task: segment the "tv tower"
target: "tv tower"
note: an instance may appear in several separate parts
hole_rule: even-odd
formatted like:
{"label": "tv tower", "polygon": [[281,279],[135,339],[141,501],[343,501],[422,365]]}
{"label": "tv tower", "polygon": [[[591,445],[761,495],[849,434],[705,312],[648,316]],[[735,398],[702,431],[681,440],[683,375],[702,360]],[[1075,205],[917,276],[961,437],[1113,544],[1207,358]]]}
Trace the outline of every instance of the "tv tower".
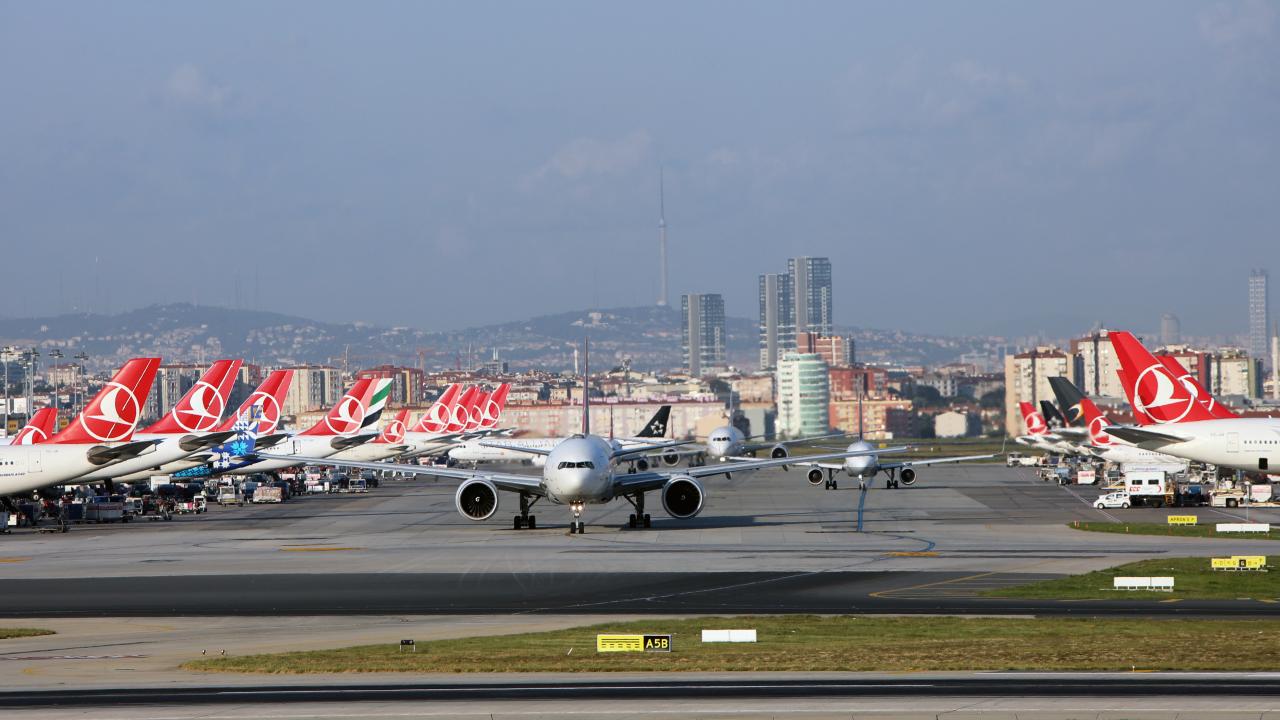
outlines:
{"label": "tv tower", "polygon": [[668,279],[667,256],[667,240],[665,216],[663,169],[660,165],[660,208],[659,233],[660,288],[657,304],[660,308],[668,305]]}

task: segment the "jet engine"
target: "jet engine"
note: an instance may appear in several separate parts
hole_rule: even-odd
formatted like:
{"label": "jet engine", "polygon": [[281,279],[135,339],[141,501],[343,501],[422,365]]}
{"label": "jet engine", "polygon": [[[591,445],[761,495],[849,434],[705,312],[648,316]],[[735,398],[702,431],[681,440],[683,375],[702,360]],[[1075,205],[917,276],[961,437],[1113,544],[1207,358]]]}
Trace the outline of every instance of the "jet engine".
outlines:
{"label": "jet engine", "polygon": [[643,458],[636,459],[635,466],[638,472],[643,472],[649,470],[649,463],[647,459]]}
{"label": "jet engine", "polygon": [[703,488],[699,482],[690,476],[675,476],[670,479],[663,488],[661,496],[663,507],[671,517],[679,519],[686,519],[694,517],[699,514],[703,506],[705,495]]}
{"label": "jet engine", "polygon": [[808,470],[806,477],[809,483],[816,486],[824,481],[824,474],[821,468],[817,467],[813,467]]}
{"label": "jet engine", "polygon": [[900,481],[902,484],[910,486],[916,481],[916,473],[911,467],[901,469],[899,477]]}
{"label": "jet engine", "polygon": [[771,448],[770,453],[770,458],[775,459],[779,459],[789,457],[789,451],[786,445],[778,444]]}
{"label": "jet engine", "polygon": [[455,495],[455,503],[458,510],[464,517],[476,521],[483,521],[494,515],[498,508],[498,490],[493,483],[485,479],[474,479],[467,481],[460,485]]}
{"label": "jet engine", "polygon": [[680,453],[666,453],[661,456],[662,463],[668,467],[674,467],[678,465],[681,459]]}

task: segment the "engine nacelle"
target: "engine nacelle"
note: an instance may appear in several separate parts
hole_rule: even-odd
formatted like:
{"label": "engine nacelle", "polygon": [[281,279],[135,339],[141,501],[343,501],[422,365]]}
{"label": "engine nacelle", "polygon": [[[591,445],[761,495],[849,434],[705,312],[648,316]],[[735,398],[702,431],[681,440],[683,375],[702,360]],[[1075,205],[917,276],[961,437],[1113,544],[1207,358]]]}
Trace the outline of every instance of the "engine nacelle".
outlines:
{"label": "engine nacelle", "polygon": [[916,472],[911,468],[908,467],[901,470],[899,476],[900,481],[902,484],[910,486],[916,481]]}
{"label": "engine nacelle", "polygon": [[664,465],[668,467],[675,467],[680,463],[681,457],[679,453],[666,453],[661,456],[661,460]]}
{"label": "engine nacelle", "polygon": [[789,451],[786,445],[779,444],[772,447],[770,451],[770,458],[773,459],[789,458]]}
{"label": "engine nacelle", "polygon": [[643,472],[649,470],[649,462],[645,458],[641,458],[635,461],[635,466],[638,471]]}
{"label": "engine nacelle", "polygon": [[539,468],[545,467],[547,456],[543,455],[534,455],[529,462],[533,466]]}
{"label": "engine nacelle", "polygon": [[483,521],[493,516],[498,508],[498,489],[493,483],[485,479],[475,479],[467,481],[460,485],[455,495],[455,503],[458,510],[464,517],[474,521]]}
{"label": "engine nacelle", "polygon": [[675,476],[670,479],[663,488],[661,495],[663,507],[671,517],[679,519],[686,519],[694,517],[700,513],[703,507],[705,497],[705,493],[700,483],[692,477],[686,476]]}
{"label": "engine nacelle", "polygon": [[816,486],[824,481],[824,474],[821,468],[814,467],[809,469],[806,476],[809,483]]}

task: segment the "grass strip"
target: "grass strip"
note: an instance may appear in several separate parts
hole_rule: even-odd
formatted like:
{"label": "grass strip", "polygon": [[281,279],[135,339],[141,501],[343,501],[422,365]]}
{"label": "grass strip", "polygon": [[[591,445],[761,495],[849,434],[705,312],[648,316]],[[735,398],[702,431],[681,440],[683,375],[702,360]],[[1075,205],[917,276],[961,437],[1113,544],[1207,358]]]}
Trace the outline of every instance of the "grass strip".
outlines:
{"label": "grass strip", "polygon": [[[1197,599],[1261,599],[1272,600],[1280,598],[1280,569],[1264,572],[1215,571],[1210,568],[1210,558],[1162,558],[1141,561],[1079,575],[987,591],[983,596],[1034,599]],[[1113,578],[1118,576],[1155,577],[1173,576],[1176,588],[1171,592],[1127,591],[1113,589]],[[1268,564],[1276,559],[1269,557]],[[1280,655],[1280,646],[1275,651]]]}
{"label": "grass strip", "polygon": [[[1154,535],[1175,537],[1219,538],[1223,539],[1244,540],[1264,539],[1269,540],[1280,540],[1280,527],[1273,527],[1269,533],[1217,533],[1216,524],[1182,525],[1172,525],[1156,523],[1126,522],[1074,522],[1067,525],[1081,531],[1142,535]],[[1194,509],[1186,509],[1182,511],[1174,511],[1169,514],[1196,514]]]}
{"label": "grass strip", "polygon": [[[416,653],[403,652],[393,643],[328,650],[203,659],[185,663],[184,670],[263,673],[326,673],[409,672],[413,673],[644,671],[942,671],[1011,670],[1042,671],[1217,670],[1273,670],[1280,647],[1280,620],[1160,620],[1045,618],[875,617],[851,616],[772,616],[719,618],[661,619],[603,624],[548,632],[421,642]],[[674,636],[671,653],[596,653],[596,633],[668,633]],[[701,643],[701,629],[757,629],[759,643]]]}
{"label": "grass strip", "polygon": [[6,628],[0,627],[0,640],[18,638],[48,635],[55,634],[51,630],[36,628]]}

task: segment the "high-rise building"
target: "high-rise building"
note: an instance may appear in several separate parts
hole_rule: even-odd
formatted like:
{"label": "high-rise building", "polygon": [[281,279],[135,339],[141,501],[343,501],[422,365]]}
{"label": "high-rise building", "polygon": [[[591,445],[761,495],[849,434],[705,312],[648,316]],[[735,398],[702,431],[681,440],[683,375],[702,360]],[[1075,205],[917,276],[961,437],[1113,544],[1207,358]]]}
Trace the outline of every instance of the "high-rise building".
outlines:
{"label": "high-rise building", "polygon": [[1166,313],[1161,317],[1160,336],[1161,345],[1177,345],[1181,343],[1180,319],[1172,313]]}
{"label": "high-rise building", "polygon": [[851,338],[840,336],[825,336],[812,332],[798,332],[796,336],[796,351],[802,353],[818,353],[829,366],[848,366],[856,362],[855,353],[855,341]]}
{"label": "high-rise building", "polygon": [[1268,272],[1263,269],[1251,270],[1248,283],[1249,323],[1249,352],[1252,357],[1267,362],[1269,354],[1269,343],[1267,335],[1270,326],[1269,317]]}
{"label": "high-rise building", "polygon": [[329,408],[341,398],[344,389],[340,370],[336,367],[320,365],[303,365],[294,367],[293,377],[281,411],[283,415],[295,416],[305,413]]}
{"label": "high-rise building", "polygon": [[775,369],[779,358],[786,350],[795,348],[794,325],[794,297],[792,292],[790,275],[772,273],[759,275],[760,345],[760,365],[762,369]]}
{"label": "high-rise building", "polygon": [[[1062,373],[1074,382],[1090,397],[1114,398],[1124,398],[1124,390],[1117,371],[1120,367],[1119,361],[1106,330],[1102,329],[1080,338],[1071,340],[1070,352],[1072,356],[1073,373]],[[1052,400],[1054,396],[1050,393],[1046,398]]]}
{"label": "high-rise building", "polygon": [[788,273],[790,277],[794,299],[794,327],[796,333],[806,331],[825,335],[832,335],[832,276],[830,259],[823,257],[797,257],[788,260]]}
{"label": "high-rise building", "polygon": [[828,433],[829,421],[830,389],[827,365],[818,354],[786,353],[779,361],[777,371],[777,385],[778,407],[777,425],[779,433],[787,437],[809,437]]}
{"label": "high-rise building", "polygon": [[[1052,389],[1048,381],[1050,377],[1059,376],[1070,377],[1072,356],[1055,347],[1039,346],[1031,351],[1005,356],[1006,411],[1006,429],[1009,434],[1016,437],[1025,433],[1019,406],[1019,401],[1026,401],[1037,407],[1040,400],[1054,400]],[[1110,342],[1105,337],[1092,341],[1100,353],[1105,346],[1109,348]],[[1087,376],[1084,389],[1087,394],[1094,395],[1089,386],[1089,380]]]}
{"label": "high-rise building", "polygon": [[719,294],[687,294],[681,296],[681,308],[683,320],[682,345],[684,368],[691,375],[697,377],[712,369],[725,367],[725,317],[723,296]]}

